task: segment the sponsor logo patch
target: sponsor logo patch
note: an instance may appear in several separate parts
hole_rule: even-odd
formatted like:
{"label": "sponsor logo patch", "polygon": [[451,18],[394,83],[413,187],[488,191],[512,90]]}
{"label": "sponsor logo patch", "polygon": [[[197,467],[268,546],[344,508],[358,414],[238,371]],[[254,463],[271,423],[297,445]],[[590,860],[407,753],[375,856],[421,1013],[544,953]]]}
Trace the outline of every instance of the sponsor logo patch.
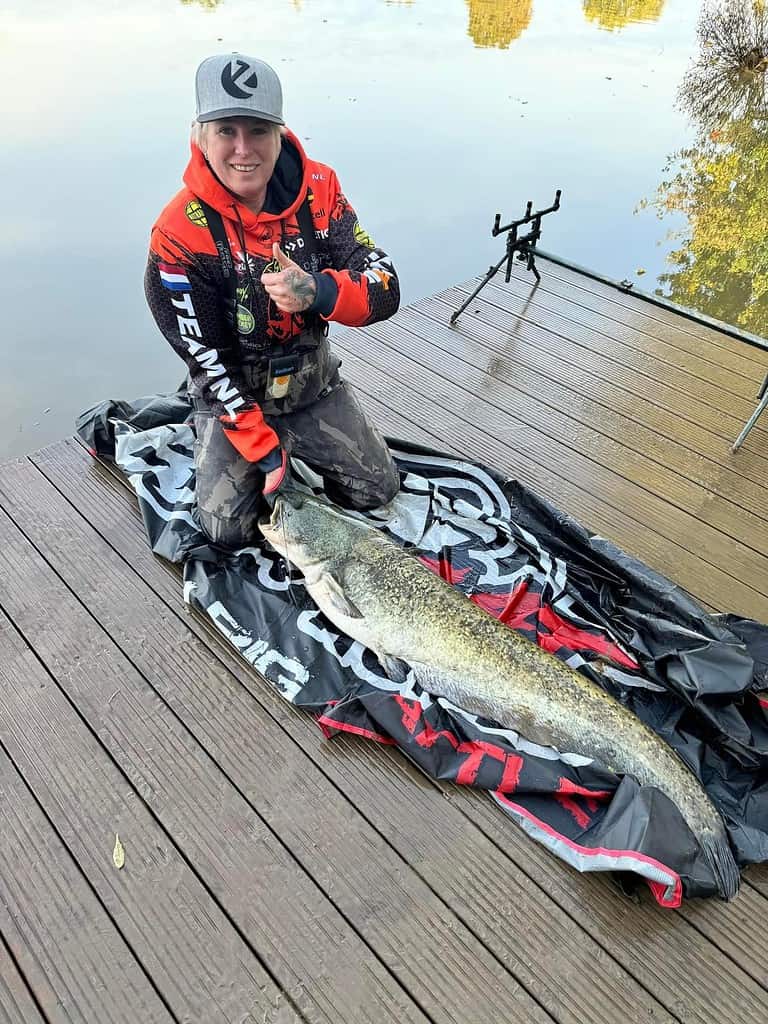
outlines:
{"label": "sponsor logo patch", "polygon": [[237,322],[238,332],[244,335],[252,333],[255,328],[255,318],[249,309],[242,305],[238,304],[237,309]]}
{"label": "sponsor logo patch", "polygon": [[353,229],[354,237],[358,244],[371,248],[375,248],[375,243],[368,233],[363,229],[358,221],[356,221]]}
{"label": "sponsor logo patch", "polygon": [[206,228],[208,226],[206,217],[203,209],[200,203],[196,200],[191,200],[186,204],[185,213],[188,219],[194,224],[200,227]]}
{"label": "sponsor logo patch", "polygon": [[255,72],[252,72],[249,64],[241,59],[233,59],[230,64],[224,67],[221,76],[221,83],[225,91],[235,98],[243,100],[247,99],[257,91],[258,85],[258,78]]}
{"label": "sponsor logo patch", "polygon": [[[235,267],[237,276],[241,278],[247,275],[254,275],[256,272],[256,263],[253,256],[249,253],[245,254],[239,250],[235,254]],[[247,265],[246,263],[247,256]]]}

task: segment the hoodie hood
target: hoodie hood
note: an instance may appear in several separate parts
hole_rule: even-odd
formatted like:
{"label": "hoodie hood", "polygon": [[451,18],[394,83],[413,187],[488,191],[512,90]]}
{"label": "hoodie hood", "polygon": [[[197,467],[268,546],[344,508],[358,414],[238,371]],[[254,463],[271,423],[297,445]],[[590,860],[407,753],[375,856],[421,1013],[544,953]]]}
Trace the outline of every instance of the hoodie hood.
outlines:
{"label": "hoodie hood", "polygon": [[299,139],[289,130],[283,138],[281,151],[267,189],[264,206],[259,214],[255,214],[235,197],[216,177],[199,147],[193,142],[191,146],[191,156],[183,177],[184,183],[196,197],[203,200],[225,217],[232,218],[237,214],[246,230],[265,220],[283,219],[297,210],[306,192],[307,158]]}

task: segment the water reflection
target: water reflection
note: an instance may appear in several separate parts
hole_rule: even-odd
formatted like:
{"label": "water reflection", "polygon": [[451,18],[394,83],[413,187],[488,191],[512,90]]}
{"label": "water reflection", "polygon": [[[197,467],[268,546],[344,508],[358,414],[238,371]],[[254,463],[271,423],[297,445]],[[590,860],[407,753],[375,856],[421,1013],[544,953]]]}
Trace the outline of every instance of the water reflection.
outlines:
{"label": "water reflection", "polygon": [[[534,7],[534,0],[463,0],[468,8],[469,20],[467,33],[477,47],[505,49],[522,35],[531,23]],[[614,31],[634,22],[646,22],[658,20],[664,8],[665,0],[582,0],[585,16],[603,29]],[[208,10],[215,10],[224,0],[180,0],[181,4],[188,7],[199,6]],[[411,6],[419,0],[384,0],[385,6]],[[302,0],[289,0],[295,10],[302,10]]]}
{"label": "water reflection", "polygon": [[[386,243],[400,271],[405,303],[468,279],[499,259],[502,240],[489,237],[494,211],[516,216],[526,198],[545,203],[560,184],[572,199],[544,235],[545,248],[617,279],[642,266],[651,281],[665,268],[655,219],[631,217],[638,196],[652,196],[666,155],[683,144],[684,119],[669,108],[693,51],[700,0],[669,0],[660,21],[608,33],[584,14],[583,0],[545,0],[485,7],[486,27],[464,0],[345,0],[332,6],[325,0],[222,0],[209,11],[197,0],[181,9],[181,0],[62,4],[53,0],[7,0],[3,7],[0,72],[5,124],[2,157],[4,196],[0,274],[8,296],[0,378],[0,459],[30,451],[69,433],[77,413],[102,397],[144,394],[177,383],[178,360],[149,317],[141,285],[149,226],[178,186],[186,158],[195,66],[210,53],[252,46],[275,65],[284,80],[290,122],[316,157],[336,165],[368,228]],[[109,261],[94,256],[94,223],[109,223]],[[33,49],[47,69],[44,76],[29,75],[27,54]],[[76,38],[88,67],[61,43]],[[307,60],[320,41],[329,61]],[[488,45],[480,49],[467,32],[471,12],[477,38]],[[109,358],[105,358],[103,324],[109,324]],[[24,104],[13,102],[24,82]],[[73,221],[72,209],[91,211]]]}
{"label": "water reflection", "polygon": [[768,16],[764,2],[749,0],[724,0],[704,6],[698,29],[700,53],[680,86],[679,101],[696,122],[697,135],[693,145],[672,155],[665,170],[672,176],[662,183],[652,204],[661,218],[672,212],[686,216],[687,228],[671,235],[681,243],[667,258],[674,269],[659,276],[659,294],[760,335],[768,334],[768,149],[768,119],[765,106],[766,72],[768,65]]}
{"label": "water reflection", "polygon": [[521,36],[530,23],[533,12],[533,0],[466,0],[469,11],[468,33],[477,47],[493,47],[504,49]]}
{"label": "water reflection", "polygon": [[583,0],[584,12],[587,18],[596,21],[601,28],[613,31],[619,29],[632,22],[654,21],[658,19],[663,11],[665,0]]}
{"label": "water reflection", "polygon": [[766,98],[766,77],[768,34],[768,21],[764,2],[737,0],[727,6],[704,8],[698,27],[700,54],[686,75],[680,90],[680,101],[694,119],[706,129],[717,128],[726,120],[746,117],[750,112],[759,117]]}

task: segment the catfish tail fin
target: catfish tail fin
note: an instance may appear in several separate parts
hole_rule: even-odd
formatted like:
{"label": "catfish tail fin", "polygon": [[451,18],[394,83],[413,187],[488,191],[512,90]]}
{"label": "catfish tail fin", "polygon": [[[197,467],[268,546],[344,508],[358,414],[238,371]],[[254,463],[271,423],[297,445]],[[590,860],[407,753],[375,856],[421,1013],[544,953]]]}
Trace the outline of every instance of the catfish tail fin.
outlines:
{"label": "catfish tail fin", "polygon": [[725,900],[732,900],[739,890],[740,880],[740,871],[731,849],[727,834],[724,829],[718,833],[709,831],[699,838],[700,845],[717,883],[720,897]]}

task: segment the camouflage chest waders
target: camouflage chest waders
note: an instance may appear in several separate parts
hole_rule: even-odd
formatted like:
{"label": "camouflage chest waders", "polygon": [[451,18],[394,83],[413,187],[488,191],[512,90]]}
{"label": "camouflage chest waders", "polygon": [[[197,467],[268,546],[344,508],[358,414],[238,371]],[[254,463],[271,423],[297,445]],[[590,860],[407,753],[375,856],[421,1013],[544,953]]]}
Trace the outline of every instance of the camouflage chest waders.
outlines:
{"label": "camouflage chest waders", "polygon": [[[319,323],[285,343],[265,344],[257,354],[250,350],[241,364],[248,393],[256,396],[267,424],[274,430],[287,454],[303,460],[323,477],[327,495],[338,505],[362,510],[388,503],[399,489],[399,475],[383,438],[367,418],[351,386],[339,377],[340,360],[331,351],[324,326]],[[195,432],[196,495],[202,528],[213,542],[231,548],[245,546],[259,536],[256,522],[263,509],[264,472],[241,456],[227,438],[221,424],[199,395],[192,392]],[[220,255],[236,326],[238,309],[234,268],[221,216],[206,204],[202,204]],[[313,240],[311,216],[305,201],[298,214],[303,235],[306,221]]]}

